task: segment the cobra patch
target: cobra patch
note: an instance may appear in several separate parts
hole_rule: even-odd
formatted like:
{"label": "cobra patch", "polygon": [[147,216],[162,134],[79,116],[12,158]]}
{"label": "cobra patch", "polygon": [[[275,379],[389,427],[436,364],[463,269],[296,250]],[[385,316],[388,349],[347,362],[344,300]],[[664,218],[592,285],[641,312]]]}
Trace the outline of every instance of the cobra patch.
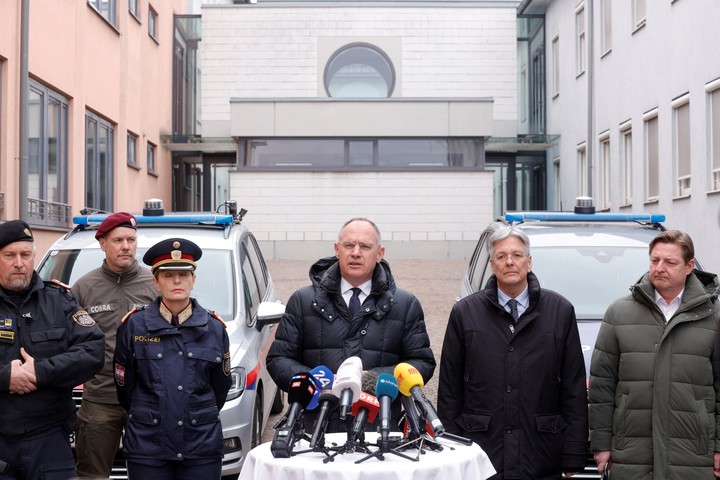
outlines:
{"label": "cobra patch", "polygon": [[5,340],[10,342],[14,342],[14,337],[15,333],[14,331],[10,331],[0,330],[0,340]]}
{"label": "cobra patch", "polygon": [[225,376],[229,376],[230,375],[231,367],[231,357],[229,352],[225,352],[223,356],[223,372]]}
{"label": "cobra patch", "polygon": [[114,375],[116,384],[120,386],[124,386],[125,378],[125,367],[119,363],[115,363],[114,371]]}
{"label": "cobra patch", "polygon": [[96,323],[93,318],[89,315],[87,311],[83,310],[80,310],[74,313],[72,317],[75,322],[79,325],[83,327],[93,327]]}

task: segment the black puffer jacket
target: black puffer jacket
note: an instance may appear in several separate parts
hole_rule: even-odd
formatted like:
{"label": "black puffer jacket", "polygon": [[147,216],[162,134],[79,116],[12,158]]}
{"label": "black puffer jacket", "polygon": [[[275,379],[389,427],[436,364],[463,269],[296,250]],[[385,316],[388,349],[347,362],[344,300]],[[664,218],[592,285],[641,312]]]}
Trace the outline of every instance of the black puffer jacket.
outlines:
{"label": "black puffer jacket", "polygon": [[[267,366],[270,374],[280,389],[287,390],[293,374],[323,365],[336,373],[338,368],[348,357],[357,356],[362,360],[364,370],[393,374],[395,366],[401,362],[408,362],[418,369],[426,383],[432,377],[436,364],[425,325],[422,307],[413,295],[396,287],[389,265],[383,260],[376,266],[373,276],[371,294],[365,299],[360,310],[352,320],[340,290],[341,277],[337,257],[326,257],[316,262],[309,271],[312,285],[301,288],[290,297],[285,313],[267,357]],[[327,432],[344,430],[344,425],[339,425],[332,417]],[[306,421],[311,428],[312,415],[306,415]]]}
{"label": "black puffer jacket", "polygon": [[493,479],[559,479],[561,472],[577,472],[583,469],[586,462],[588,429],[584,363],[573,306],[566,299],[552,291],[541,289],[536,276],[529,272],[529,307],[520,318],[514,334],[510,330],[511,317],[498,302],[496,279],[491,277],[485,289],[459,301],[451,311],[442,351],[438,392],[438,414],[448,431],[473,439],[485,450],[498,473]]}

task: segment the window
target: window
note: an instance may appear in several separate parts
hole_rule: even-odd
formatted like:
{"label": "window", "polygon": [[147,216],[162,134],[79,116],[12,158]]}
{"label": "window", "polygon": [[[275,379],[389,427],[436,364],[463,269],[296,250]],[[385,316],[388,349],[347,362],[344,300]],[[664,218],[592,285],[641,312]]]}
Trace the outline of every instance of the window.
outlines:
{"label": "window", "polygon": [[386,98],[391,97],[395,86],[395,71],[389,57],[380,49],[373,45],[365,43],[353,43],[344,46],[335,52],[329,59],[324,71],[324,84],[327,95],[334,98]]}
{"label": "window", "polygon": [[658,124],[657,109],[647,113],[643,117],[645,129],[645,149],[646,191],[646,201],[656,201],[659,197],[659,151]]}
{"label": "window", "polygon": [[137,143],[138,137],[132,133],[128,131],[127,138],[127,165],[135,168],[139,168],[137,160]]}
{"label": "window", "polygon": [[645,25],[646,19],[646,0],[632,0],[632,13],[633,27],[633,31],[638,29]]}
{"label": "window", "polygon": [[707,137],[708,141],[708,151],[710,171],[710,190],[715,191],[720,190],[720,79],[717,79],[705,86],[708,93],[708,133]]}
{"label": "window", "polygon": [[576,73],[579,75],[585,71],[586,65],[586,44],[585,15],[584,4],[581,3],[576,9],[575,14],[576,47]]}
{"label": "window", "polygon": [[28,171],[29,177],[28,182],[29,212],[32,223],[43,225],[66,226],[70,213],[67,204],[68,136],[68,100],[56,92],[32,80],[29,87],[28,132]]}
{"label": "window", "polygon": [[156,11],[154,10],[152,6],[148,6],[148,33],[150,37],[157,41],[158,40],[157,25],[158,16]]}
{"label": "window", "polygon": [[586,151],[586,144],[583,142],[577,146],[577,174],[578,196],[586,196],[589,194],[588,181],[588,169]]}
{"label": "window", "polygon": [[128,0],[128,5],[129,11],[134,17],[139,19],[140,13],[139,15],[139,11],[138,0]]}
{"label": "window", "polygon": [[612,9],[611,11],[612,0],[601,0],[600,9],[601,7],[601,14],[600,18],[601,22],[601,47],[603,55],[610,52],[612,49]]}
{"label": "window", "polygon": [[91,112],[86,112],[85,191],[85,206],[91,208],[109,212],[113,211],[114,153],[114,128],[110,123]]}
{"label": "window", "polygon": [[621,170],[621,188],[622,190],[621,205],[632,205],[632,166],[633,162],[632,149],[632,133],[630,120],[621,125],[620,130],[622,139],[621,152],[621,161],[622,165]]}
{"label": "window", "polygon": [[559,95],[560,65],[559,37],[559,36],[555,35],[552,40],[552,81],[553,97]]}
{"label": "window", "polygon": [[245,142],[245,159],[243,163],[246,167],[279,168],[350,168],[363,167],[376,169],[406,167],[416,168],[429,167],[482,167],[484,162],[484,143],[479,139],[454,139],[436,138],[414,139],[340,139],[252,139]]}
{"label": "window", "polygon": [[610,208],[610,172],[611,156],[609,131],[605,131],[599,136],[600,144],[600,164],[598,170],[598,181],[599,187],[597,197],[597,205],[600,210],[605,210]]}
{"label": "window", "polygon": [[155,160],[156,146],[148,141],[147,146],[147,171],[152,174],[156,174],[156,162]]}
{"label": "window", "polygon": [[675,197],[687,196],[691,194],[691,157],[690,134],[690,113],[689,94],[686,94],[672,102],[673,112],[673,157],[675,184]]}
{"label": "window", "polygon": [[116,0],[88,0],[88,4],[94,8],[97,12],[111,24],[114,26],[116,25]]}

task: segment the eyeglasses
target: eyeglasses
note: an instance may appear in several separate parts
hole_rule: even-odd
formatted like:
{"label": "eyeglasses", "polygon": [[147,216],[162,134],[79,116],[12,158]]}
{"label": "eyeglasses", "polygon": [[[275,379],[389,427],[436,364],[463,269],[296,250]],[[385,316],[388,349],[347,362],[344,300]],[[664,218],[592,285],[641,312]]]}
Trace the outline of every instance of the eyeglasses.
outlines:
{"label": "eyeglasses", "polygon": [[368,252],[372,250],[377,245],[373,244],[360,242],[344,242],[340,244],[344,250],[349,251],[353,251],[357,245],[361,251]]}
{"label": "eyeglasses", "polygon": [[493,256],[493,261],[498,263],[502,263],[507,262],[509,257],[515,263],[522,261],[528,255],[524,252],[516,251],[511,253],[503,252],[499,253]]}

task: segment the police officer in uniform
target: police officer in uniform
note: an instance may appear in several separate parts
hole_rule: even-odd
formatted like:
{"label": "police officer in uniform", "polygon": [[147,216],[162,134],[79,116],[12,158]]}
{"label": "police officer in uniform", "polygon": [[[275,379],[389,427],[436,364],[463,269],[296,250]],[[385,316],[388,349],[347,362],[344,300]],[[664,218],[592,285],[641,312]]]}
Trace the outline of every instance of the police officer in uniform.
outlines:
{"label": "police officer in uniform", "polygon": [[59,283],[42,281],[34,269],[35,249],[33,236],[28,224],[17,219],[0,224],[0,479],[43,479],[64,480],[75,477],[75,466],[68,435],[74,430],[76,408],[72,399],[72,388],[86,381],[102,368],[104,360],[104,335],[90,315],[79,307],[68,287]]}
{"label": "police officer in uniform", "polygon": [[110,476],[115,455],[119,446],[126,413],[118,401],[114,383],[112,363],[116,340],[116,333],[123,317],[135,307],[145,307],[157,297],[150,270],[141,266],[136,259],[137,241],[137,222],[134,216],[125,212],[116,212],[106,217],[99,226],[95,235],[105,256],[101,266],[87,273],[73,284],[72,289],[79,304],[87,310],[105,334],[105,365],[100,372],[84,384],[82,403],[77,415],[78,421],[76,438],[77,472],[80,477],[105,478]]}
{"label": "police officer in uniform", "polygon": [[231,385],[229,341],[223,321],[214,313],[203,308],[190,296],[195,280],[196,261],[203,255],[201,249],[191,241],[179,237],[158,242],[146,252],[142,260],[151,267],[155,286],[160,296],[146,308],[133,310],[126,316],[118,330],[114,361],[114,379],[120,404],[129,412],[122,443],[127,456],[128,474],[131,480],[200,479],[220,479],[224,446],[219,414]]}

